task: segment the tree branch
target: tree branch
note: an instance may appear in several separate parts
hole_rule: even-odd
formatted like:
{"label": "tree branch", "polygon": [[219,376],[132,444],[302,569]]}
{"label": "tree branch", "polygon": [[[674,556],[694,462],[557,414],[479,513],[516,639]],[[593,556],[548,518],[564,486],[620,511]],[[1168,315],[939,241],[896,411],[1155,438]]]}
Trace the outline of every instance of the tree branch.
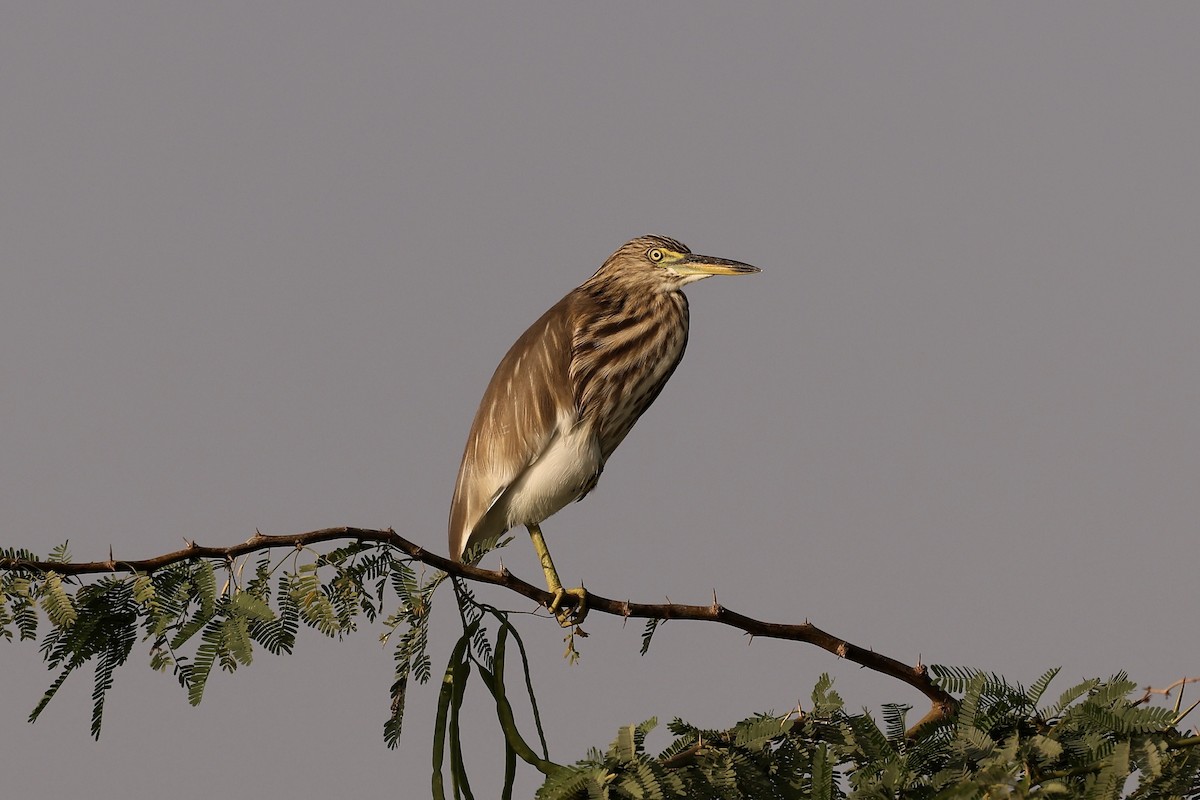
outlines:
{"label": "tree branch", "polygon": [[[28,570],[69,575],[151,572],[178,562],[195,559],[231,559],[265,549],[301,548],[322,542],[346,539],[391,545],[416,560],[460,578],[501,586],[545,606],[554,599],[550,592],[520,579],[504,568],[494,571],[456,562],[425,549],[390,530],[338,527],[296,534],[267,536],[257,532],[243,543],[227,547],[205,547],[192,542],[183,549],[142,560],[115,560],[65,563],[5,558],[0,558],[0,570]],[[714,599],[710,605],[662,604],[635,603],[607,598],[588,590],[588,611],[636,618],[666,620],[685,619],[715,622],[733,627],[753,636],[796,641],[812,644],[854,663],[909,684],[931,701],[931,710],[908,731],[909,736],[916,736],[926,729],[948,719],[957,709],[955,697],[934,684],[923,664],[912,666],[834,636],[809,623],[787,624],[762,621],[725,608]],[[563,598],[563,605],[569,607],[578,599],[569,595]]]}

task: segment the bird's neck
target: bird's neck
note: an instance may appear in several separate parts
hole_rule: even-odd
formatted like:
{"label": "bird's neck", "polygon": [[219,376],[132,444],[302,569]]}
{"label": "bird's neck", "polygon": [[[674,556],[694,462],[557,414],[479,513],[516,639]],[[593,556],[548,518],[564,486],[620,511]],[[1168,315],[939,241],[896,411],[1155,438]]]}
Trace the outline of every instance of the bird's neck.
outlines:
{"label": "bird's neck", "polygon": [[686,299],[681,290],[682,284],[655,279],[646,279],[640,280],[627,275],[606,274],[602,269],[579,287],[599,303],[607,307],[620,308],[629,302],[642,303],[646,302],[680,304],[686,305]]}

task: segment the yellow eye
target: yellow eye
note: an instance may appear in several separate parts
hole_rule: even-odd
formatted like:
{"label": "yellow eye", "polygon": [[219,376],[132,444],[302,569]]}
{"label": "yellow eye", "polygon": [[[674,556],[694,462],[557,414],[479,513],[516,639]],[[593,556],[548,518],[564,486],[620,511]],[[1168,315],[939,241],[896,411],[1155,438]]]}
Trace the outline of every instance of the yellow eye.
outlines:
{"label": "yellow eye", "polygon": [[663,257],[663,253],[660,249],[656,248],[652,248],[647,252],[647,256],[651,261],[656,263],[662,261]]}

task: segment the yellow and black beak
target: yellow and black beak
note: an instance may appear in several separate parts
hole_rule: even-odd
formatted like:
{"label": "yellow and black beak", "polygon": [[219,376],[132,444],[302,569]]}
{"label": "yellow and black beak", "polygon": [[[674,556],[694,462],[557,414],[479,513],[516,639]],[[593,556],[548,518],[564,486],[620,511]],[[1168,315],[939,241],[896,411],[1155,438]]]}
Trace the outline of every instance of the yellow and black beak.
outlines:
{"label": "yellow and black beak", "polygon": [[738,275],[760,273],[759,268],[740,262],[732,260],[690,253],[686,253],[669,264],[670,268],[681,275],[703,277],[714,275]]}

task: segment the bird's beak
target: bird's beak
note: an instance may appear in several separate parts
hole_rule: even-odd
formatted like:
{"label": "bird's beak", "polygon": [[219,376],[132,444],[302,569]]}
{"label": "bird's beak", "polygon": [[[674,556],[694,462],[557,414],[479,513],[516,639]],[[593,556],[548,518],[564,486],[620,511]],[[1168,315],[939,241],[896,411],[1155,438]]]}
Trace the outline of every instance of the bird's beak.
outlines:
{"label": "bird's beak", "polygon": [[759,268],[740,262],[732,260],[696,254],[685,254],[681,259],[670,265],[673,270],[682,275],[706,277],[712,275],[736,275],[751,274],[761,272]]}

